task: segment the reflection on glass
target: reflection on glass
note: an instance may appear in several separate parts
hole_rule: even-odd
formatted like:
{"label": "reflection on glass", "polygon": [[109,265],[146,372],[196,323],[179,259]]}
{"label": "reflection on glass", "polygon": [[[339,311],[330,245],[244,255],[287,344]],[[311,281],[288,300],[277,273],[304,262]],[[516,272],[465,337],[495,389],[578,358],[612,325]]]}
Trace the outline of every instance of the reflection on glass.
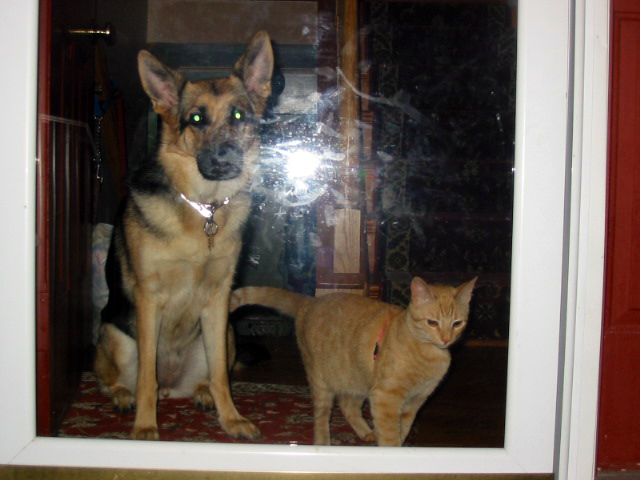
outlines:
{"label": "reflection on glass", "polygon": [[[314,296],[344,290],[404,307],[410,302],[412,277],[419,276],[428,282],[458,285],[478,275],[465,336],[452,350],[453,362],[449,375],[418,414],[406,445],[480,447],[503,446],[511,252],[515,102],[515,6],[504,4],[373,1],[357,1],[356,34],[348,38],[344,1],[324,12],[313,2],[266,2],[260,8],[274,40],[277,64],[270,109],[262,125],[261,170],[252,187],[253,207],[243,238],[243,249],[234,286],[270,286]],[[260,426],[264,443],[310,444],[313,440],[313,417],[306,378],[296,343],[292,319],[258,307],[245,307],[231,316],[238,343],[238,365],[231,374],[234,399],[239,411]],[[174,37],[148,39],[153,53],[191,79],[226,74],[245,38],[244,32],[217,32],[211,40],[199,29],[197,39],[189,36],[189,15],[184,11],[185,31],[177,30]],[[162,400],[159,407],[161,439],[229,442],[213,415],[197,411],[188,400]],[[80,402],[95,402],[103,412],[79,416],[77,403],[61,427],[60,435],[102,435],[105,417],[113,418],[108,401],[102,404],[89,374],[85,376]],[[338,409],[333,410],[331,438],[336,445],[373,444],[359,440]],[[297,3],[296,25],[270,18],[268,3],[277,9]],[[355,135],[345,117],[345,101],[351,94],[355,100]],[[118,417],[105,436],[126,437],[129,429]],[[130,163],[135,161],[135,152],[150,149],[136,139],[129,144]],[[153,144],[156,118],[144,110],[138,117],[149,120],[150,140]],[[110,74],[127,86],[133,73],[121,69]],[[355,73],[350,74],[342,63],[355,51]],[[237,2],[239,9],[264,2]],[[365,405],[365,418],[371,422],[369,407]]]}

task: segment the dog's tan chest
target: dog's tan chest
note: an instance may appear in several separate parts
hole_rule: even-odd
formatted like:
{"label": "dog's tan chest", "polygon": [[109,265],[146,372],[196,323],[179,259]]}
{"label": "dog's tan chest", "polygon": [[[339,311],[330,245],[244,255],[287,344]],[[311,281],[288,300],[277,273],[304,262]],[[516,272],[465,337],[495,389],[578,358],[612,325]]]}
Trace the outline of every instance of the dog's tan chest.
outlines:
{"label": "dog's tan chest", "polygon": [[164,306],[162,316],[164,322],[180,316],[182,311],[193,310],[196,315],[203,309],[211,297],[233,269],[234,262],[226,258],[218,258],[202,255],[197,255],[193,258],[165,260],[157,263],[157,274],[153,276],[155,284],[154,288],[161,300],[160,304]]}
{"label": "dog's tan chest", "polygon": [[139,281],[154,298],[160,310],[161,334],[181,343],[183,328],[175,325],[186,324],[185,331],[189,330],[216,291],[232,278],[240,248],[240,229],[248,208],[242,202],[217,212],[215,219],[220,225],[215,235],[210,237],[203,231],[204,218],[178,204],[169,209],[165,203],[164,208],[155,207],[145,208],[145,214],[157,227],[159,231],[172,231],[167,235],[152,235],[138,222],[129,223],[129,235],[145,236],[144,241],[136,243],[132,257],[135,263],[134,267]]}

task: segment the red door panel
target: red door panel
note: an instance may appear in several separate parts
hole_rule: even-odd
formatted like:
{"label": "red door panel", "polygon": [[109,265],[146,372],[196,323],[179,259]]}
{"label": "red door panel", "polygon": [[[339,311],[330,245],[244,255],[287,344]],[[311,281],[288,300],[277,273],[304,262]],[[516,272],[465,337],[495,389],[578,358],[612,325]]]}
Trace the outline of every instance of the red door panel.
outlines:
{"label": "red door panel", "polygon": [[637,411],[640,404],[640,2],[629,0],[612,0],[611,82],[607,238],[606,283],[601,374],[597,467],[604,470],[640,469],[640,416]]}

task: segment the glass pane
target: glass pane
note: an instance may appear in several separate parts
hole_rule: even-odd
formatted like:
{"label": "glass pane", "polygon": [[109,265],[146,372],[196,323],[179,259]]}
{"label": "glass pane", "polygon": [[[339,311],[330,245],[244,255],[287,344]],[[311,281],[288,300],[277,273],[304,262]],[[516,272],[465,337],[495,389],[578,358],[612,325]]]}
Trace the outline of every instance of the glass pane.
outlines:
{"label": "glass pane", "polygon": [[[100,313],[110,295],[103,277],[111,229],[126,188],[121,171],[138,172],[161,144],[183,149],[197,133],[217,128],[208,149],[232,128],[208,122],[206,129],[184,121],[172,137],[141,87],[135,61],[138,50],[145,49],[188,81],[229,77],[253,33],[264,28],[272,38],[275,63],[267,107],[259,122],[260,166],[250,185],[251,206],[244,229],[233,288],[271,287],[320,298],[340,292],[356,296],[338,298],[322,308],[320,300],[307,300],[322,310],[308,321],[331,319],[330,329],[296,333],[315,345],[298,345],[293,317],[263,306],[247,305],[230,314],[238,357],[230,374],[232,397],[239,412],[261,429],[260,439],[235,440],[224,431],[215,412],[198,410],[197,402],[210,406],[207,397],[169,394],[181,372],[163,370],[169,362],[159,357],[158,427],[160,440],[310,444],[314,441],[313,401],[300,349],[323,352],[305,360],[309,370],[342,379],[355,390],[333,392],[355,398],[374,383],[369,379],[384,361],[393,366],[385,378],[402,379],[405,363],[413,378],[443,364],[443,372],[422,377],[417,386],[406,380],[402,408],[429,382],[440,383],[418,411],[404,446],[503,447],[504,431],[511,266],[516,53],[515,2],[347,1],[234,1],[178,0],[171,2],[129,2],[127,8],[97,13],[96,25],[111,21],[117,28],[116,42],[97,41],[97,83],[95,136],[101,157],[102,193],[97,202],[94,241],[94,289],[94,342],[99,342]],[[78,394],[56,434],[63,436],[128,438],[136,415],[132,412],[114,413],[110,396],[99,391],[96,375],[86,368]],[[332,445],[376,445],[361,425],[359,438],[336,404],[329,424]],[[365,296],[399,308],[430,302],[442,307],[424,315],[388,314],[388,306],[366,307],[348,307]],[[460,286],[477,277],[466,323],[467,290],[454,290],[455,311],[432,285]],[[445,376],[447,359],[416,361],[413,347],[416,337],[428,352],[451,352],[452,362]],[[388,347],[403,338],[395,325],[419,319],[419,329],[402,349]],[[364,420],[374,426],[369,401],[364,403]],[[202,343],[199,323],[193,322],[193,342]],[[429,284],[426,289],[412,286],[414,276]],[[217,233],[209,238],[201,236],[215,252]],[[186,180],[168,176],[174,190]],[[271,290],[267,303],[285,297]],[[190,181],[203,183],[198,171]],[[346,317],[339,313],[351,308],[355,311]]]}

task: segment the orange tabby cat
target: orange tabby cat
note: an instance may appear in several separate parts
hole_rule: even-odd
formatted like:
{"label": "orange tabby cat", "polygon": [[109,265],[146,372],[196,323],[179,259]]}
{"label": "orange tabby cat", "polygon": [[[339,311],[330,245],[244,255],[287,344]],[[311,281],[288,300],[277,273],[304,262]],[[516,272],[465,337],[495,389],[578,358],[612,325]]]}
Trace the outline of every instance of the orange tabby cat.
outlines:
{"label": "orange tabby cat", "polygon": [[[430,285],[416,276],[411,283],[411,301],[409,307],[405,309],[356,295],[337,293],[319,297],[310,297],[272,287],[245,287],[232,292],[230,304],[230,312],[243,305],[256,304],[273,308],[284,314],[294,317],[297,339],[312,393],[314,408],[314,444],[330,444],[329,421],[335,396],[348,422],[363,441],[375,441],[382,446],[400,446],[404,442],[419,408],[442,380],[450,365],[450,352],[446,349],[457,340],[466,326],[470,301],[476,278],[458,287]],[[362,416],[361,407],[367,397],[370,402],[375,434]]]}

